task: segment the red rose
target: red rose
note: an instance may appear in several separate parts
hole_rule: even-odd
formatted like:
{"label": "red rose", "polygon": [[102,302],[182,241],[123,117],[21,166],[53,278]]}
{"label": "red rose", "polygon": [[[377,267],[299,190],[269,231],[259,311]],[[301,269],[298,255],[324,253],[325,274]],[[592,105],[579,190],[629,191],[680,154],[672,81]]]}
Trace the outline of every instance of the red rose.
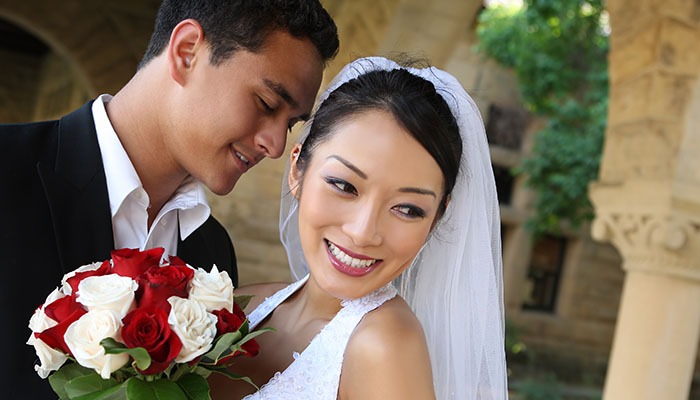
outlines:
{"label": "red rose", "polygon": [[66,280],[67,284],[69,284],[72,290],[72,296],[75,297],[77,293],[79,283],[84,279],[91,276],[101,276],[106,275],[111,273],[111,265],[109,260],[103,262],[98,269],[90,271],[76,272],[74,276],[71,277]]}
{"label": "red rose", "polygon": [[168,264],[174,266],[185,266],[186,264],[182,259],[176,256],[169,256],[169,260]]}
{"label": "red rose", "polygon": [[112,272],[121,276],[130,277],[135,280],[143,273],[154,266],[159,266],[165,249],[160,247],[141,251],[137,249],[127,249],[129,248],[115,250],[111,252],[113,267]]}
{"label": "red rose", "polygon": [[173,332],[168,324],[168,313],[162,309],[157,307],[149,307],[147,308],[139,308],[126,315],[123,320],[122,337],[124,344],[130,348],[143,347],[149,354],[152,360],[151,365],[145,371],[139,371],[146,375],[156,374],[165,370],[179,353],[182,348],[182,343],[178,336]]}
{"label": "red rose", "polygon": [[[234,302],[233,312],[230,312],[226,309],[216,310],[211,313],[217,316],[217,337],[229,332],[234,332],[240,329],[246,319],[246,317],[242,309]],[[234,357],[241,355],[252,357],[258,354],[259,350],[259,345],[255,339],[251,339],[243,344],[241,347],[241,351],[235,351],[232,355],[220,359],[218,364],[220,365]]]}
{"label": "red rose", "polygon": [[242,325],[247,317],[239,306],[234,302],[233,312],[230,312],[226,309],[216,310],[211,313],[217,316],[217,336],[219,336],[229,332],[236,332]]}
{"label": "red rose", "polygon": [[136,294],[137,302],[139,307],[146,307],[153,306],[160,307],[167,311],[171,310],[167,299],[172,296],[187,298],[187,285],[194,275],[194,270],[184,265],[167,265],[162,267],[158,266],[152,267],[138,278],[139,289]]}
{"label": "red rose", "polygon": [[75,297],[71,296],[67,296],[58,299],[44,307],[44,311],[48,317],[59,323],[55,326],[47,329],[39,333],[35,333],[35,336],[45,342],[48,346],[61,351],[67,354],[71,354],[64,340],[64,334],[69,326],[87,312],[80,303],[76,301]]}

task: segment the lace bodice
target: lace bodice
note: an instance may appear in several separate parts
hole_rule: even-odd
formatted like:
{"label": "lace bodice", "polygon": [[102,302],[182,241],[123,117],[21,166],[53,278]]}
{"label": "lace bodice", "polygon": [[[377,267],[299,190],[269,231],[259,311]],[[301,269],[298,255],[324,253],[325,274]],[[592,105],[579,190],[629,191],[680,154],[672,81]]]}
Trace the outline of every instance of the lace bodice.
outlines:
{"label": "lace bodice", "polygon": [[[393,286],[388,285],[362,298],[343,301],[341,310],[312,340],[306,349],[300,354],[295,352],[293,356],[294,360],[284,371],[276,373],[270,381],[261,387],[259,391],[244,398],[244,400],[332,400],[337,398],[341,370],[345,348],[352,333],[362,317],[396,295],[396,291]],[[249,315],[252,329],[270,314],[278,306],[304,284],[308,276],[283,289],[268,298]]]}

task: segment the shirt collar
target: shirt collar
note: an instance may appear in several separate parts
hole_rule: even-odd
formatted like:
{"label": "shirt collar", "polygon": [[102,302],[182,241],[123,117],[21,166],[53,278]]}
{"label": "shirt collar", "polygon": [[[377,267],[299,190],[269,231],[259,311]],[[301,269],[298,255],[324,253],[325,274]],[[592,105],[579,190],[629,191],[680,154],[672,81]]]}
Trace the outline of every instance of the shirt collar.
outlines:
{"label": "shirt collar", "polygon": [[170,209],[179,209],[179,225],[181,240],[185,239],[208,219],[211,213],[206,197],[206,193],[202,184],[190,175],[180,186],[174,195],[166,204],[161,211],[162,214]]}

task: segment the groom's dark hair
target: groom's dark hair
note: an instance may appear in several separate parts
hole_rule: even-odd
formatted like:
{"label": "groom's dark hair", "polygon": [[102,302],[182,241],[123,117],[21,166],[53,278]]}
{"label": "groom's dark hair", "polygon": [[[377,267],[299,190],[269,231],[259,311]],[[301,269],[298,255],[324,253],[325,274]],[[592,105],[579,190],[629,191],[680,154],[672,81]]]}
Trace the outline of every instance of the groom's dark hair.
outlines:
{"label": "groom's dark hair", "polygon": [[161,53],[167,47],[172,31],[177,24],[186,19],[195,19],[202,27],[206,42],[211,46],[210,61],[213,65],[218,65],[225,61],[235,52],[242,49],[252,52],[256,52],[262,49],[269,34],[278,30],[286,31],[296,38],[307,38],[313,43],[322,59],[327,62],[336,55],[339,45],[336,24],[318,0],[164,0],[158,10],[154,30],[143,58],[139,65],[139,69]]}

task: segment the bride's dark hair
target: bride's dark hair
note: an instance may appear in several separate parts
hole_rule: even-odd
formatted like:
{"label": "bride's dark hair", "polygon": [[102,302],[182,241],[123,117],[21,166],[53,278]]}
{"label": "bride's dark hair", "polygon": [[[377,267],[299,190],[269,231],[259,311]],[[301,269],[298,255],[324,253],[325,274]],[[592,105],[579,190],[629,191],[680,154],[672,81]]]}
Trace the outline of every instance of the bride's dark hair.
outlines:
{"label": "bride's dark hair", "polygon": [[316,112],[311,122],[309,133],[304,142],[296,164],[301,177],[313,154],[315,148],[329,138],[339,124],[359,114],[371,111],[384,111],[390,113],[403,128],[424,147],[435,160],[443,173],[445,188],[438,215],[442,215],[458,174],[462,149],[462,143],[457,123],[449,107],[432,83],[403,69],[395,69],[390,71],[378,70],[365,73],[341,85],[329,95]]}

